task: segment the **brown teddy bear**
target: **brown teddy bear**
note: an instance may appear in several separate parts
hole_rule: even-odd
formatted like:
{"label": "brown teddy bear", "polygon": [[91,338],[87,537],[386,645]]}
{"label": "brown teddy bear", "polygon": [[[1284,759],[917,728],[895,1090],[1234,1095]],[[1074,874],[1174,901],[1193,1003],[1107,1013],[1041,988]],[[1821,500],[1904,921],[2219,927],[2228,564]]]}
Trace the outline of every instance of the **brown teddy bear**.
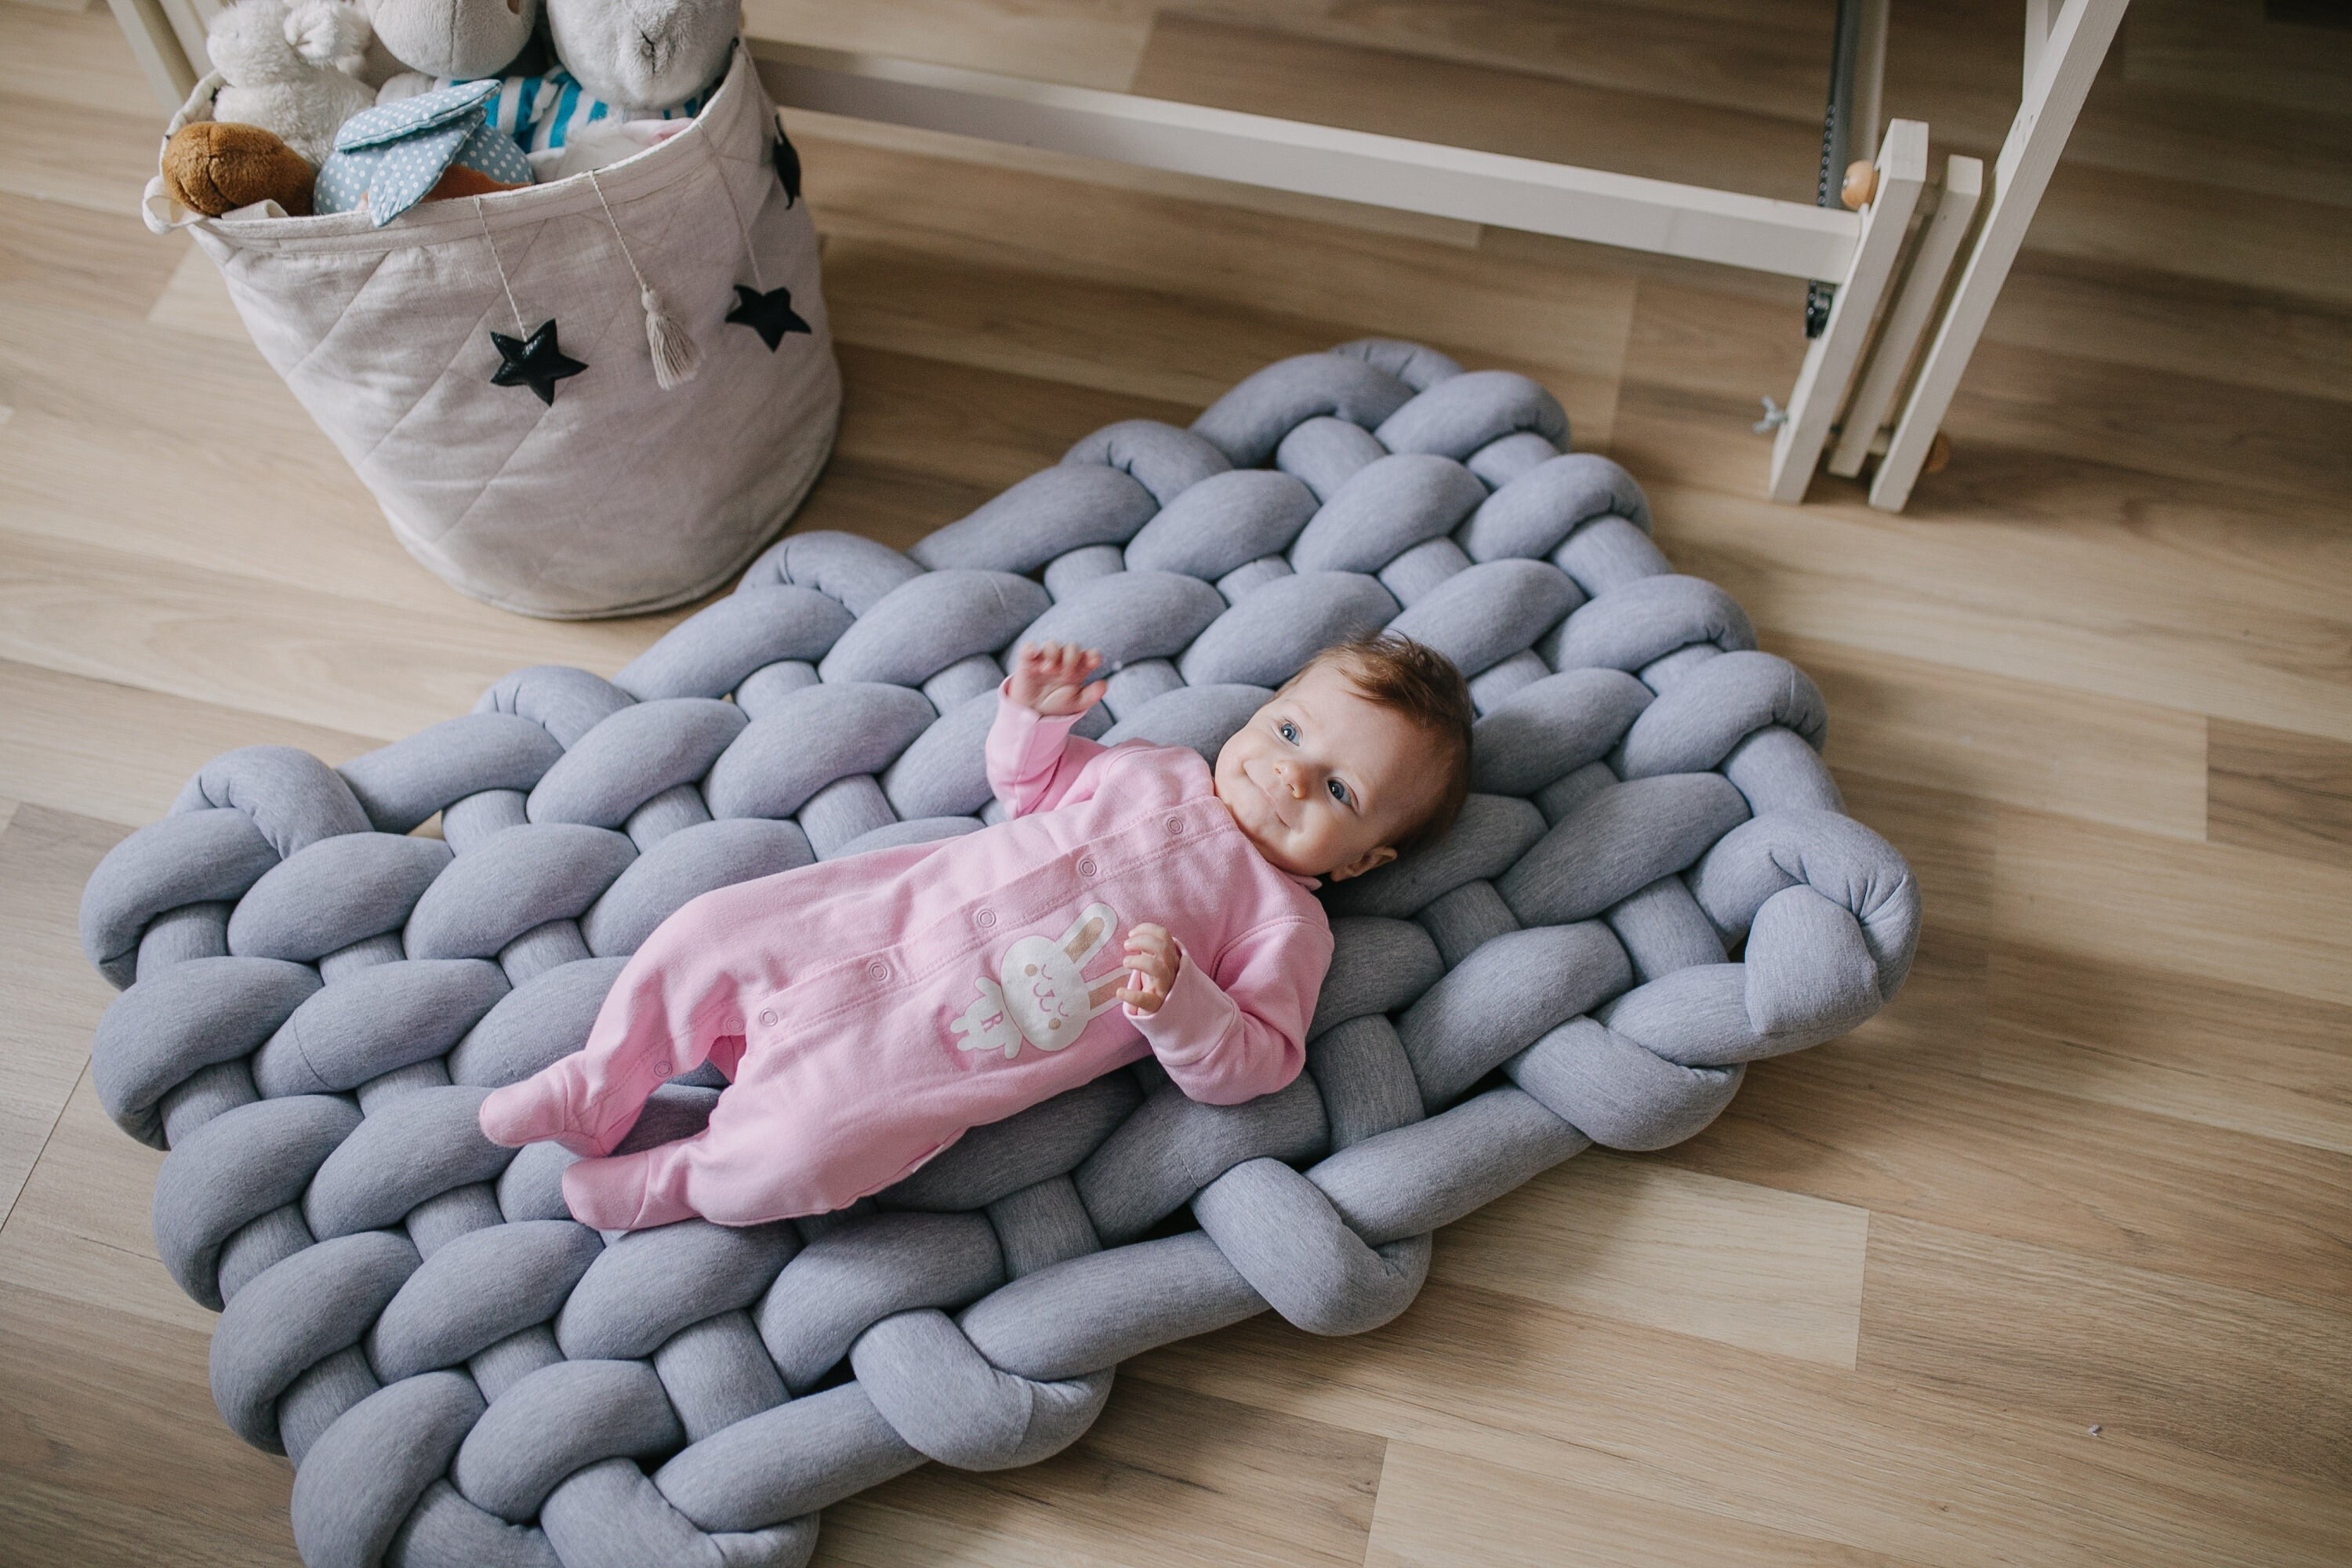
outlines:
{"label": "brown teddy bear", "polygon": [[168,196],[186,209],[212,218],[260,201],[274,200],[289,216],[311,216],[316,169],[276,133],[257,125],[231,121],[199,121],[187,124],[169,139],[162,157],[162,174]]}

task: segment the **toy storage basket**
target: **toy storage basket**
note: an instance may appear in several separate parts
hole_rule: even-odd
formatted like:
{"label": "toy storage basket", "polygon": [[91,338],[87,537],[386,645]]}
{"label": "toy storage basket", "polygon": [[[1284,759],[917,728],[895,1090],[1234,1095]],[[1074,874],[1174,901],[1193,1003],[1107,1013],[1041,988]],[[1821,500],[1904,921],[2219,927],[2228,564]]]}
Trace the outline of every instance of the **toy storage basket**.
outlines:
{"label": "toy storage basket", "polygon": [[[779,174],[775,113],[740,45],[719,90],[685,132],[595,174],[484,196],[425,203],[380,229],[362,211],[303,218],[199,219],[185,226],[223,273],[235,305],[260,351],[375,496],[402,544],[465,594],[532,616],[582,618],[650,611],[694,599],[732,579],[793,512],[827,457],[837,421],[841,390],[820,289],[817,238],[804,205]],[[562,353],[588,368],[557,383],[550,404],[526,384],[493,384],[501,359],[491,332],[524,338],[553,320]],[[639,274],[700,348],[699,373],[667,391],[655,379]],[[739,288],[788,292],[795,326],[775,340],[738,320]],[[182,117],[209,115],[207,89]]]}

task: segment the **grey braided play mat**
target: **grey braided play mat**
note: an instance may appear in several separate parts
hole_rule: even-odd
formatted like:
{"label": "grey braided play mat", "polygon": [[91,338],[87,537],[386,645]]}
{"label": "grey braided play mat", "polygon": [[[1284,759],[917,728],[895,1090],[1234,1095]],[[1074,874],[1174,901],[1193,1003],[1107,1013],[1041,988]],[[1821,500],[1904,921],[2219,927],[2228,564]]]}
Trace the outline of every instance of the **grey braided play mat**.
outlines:
{"label": "grey braided play mat", "polygon": [[[497,683],[472,712],[333,769],[298,751],[255,747],[219,757],[92,875],[81,912],[86,952],[122,991],[99,1027],[92,1072],[108,1110],[129,1132],[168,1150],[152,1204],[160,1255],[191,1297],[221,1310],[210,1357],[216,1402],[240,1436],[294,1458],[293,1531],[310,1565],[798,1565],[814,1547],[817,1510],[930,1459],[979,1470],[1035,1462],[1087,1429],[1126,1356],[1272,1310],[1318,1334],[1367,1331],[1403,1310],[1426,1276],[1433,1231],[1591,1144],[1653,1150],[1692,1135],[1726,1106],[1748,1063],[1847,1032],[1893,997],[1913,956],[1918,894],[1900,855],[1848,816],[1819,757],[1822,700],[1718,587],[1673,572],[1649,539],[1644,498],[1614,463],[1562,452],[1566,416],[1538,384],[1378,340],[1279,363],[1241,383],[1186,429],[1119,423],[904,555],[846,534],[797,535],[608,681],[575,668],[527,668]],[[475,1125],[481,1096],[576,1048],[623,960],[667,912],[706,889],[843,854],[967,831],[995,816],[980,754],[1005,649],[1031,637],[1098,646],[1118,671],[1082,733],[1215,746],[1318,646],[1383,623],[1439,647],[1464,668],[1479,707],[1471,802],[1441,845],[1328,892],[1337,949],[1299,1080],[1238,1108],[1190,1102],[1148,1061],[970,1135],[898,1187],[843,1215],[734,1230],[694,1221],[607,1241],[567,1217],[558,1148],[494,1148]],[[708,1113],[716,1079],[665,1087],[625,1148],[692,1131]]]}

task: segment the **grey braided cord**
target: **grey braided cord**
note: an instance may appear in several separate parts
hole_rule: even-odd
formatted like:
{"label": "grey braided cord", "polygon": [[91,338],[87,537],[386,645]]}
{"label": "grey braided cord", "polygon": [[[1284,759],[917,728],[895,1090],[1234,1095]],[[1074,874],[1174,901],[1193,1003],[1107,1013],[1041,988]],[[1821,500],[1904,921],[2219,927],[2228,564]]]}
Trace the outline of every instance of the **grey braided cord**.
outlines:
{"label": "grey braided cord", "polygon": [[[1564,453],[1566,416],[1536,383],[1371,340],[1267,367],[1181,428],[1124,422],[903,554],[843,533],[793,535],[609,681],[575,668],[519,670],[463,716],[332,769],[299,751],[252,747],[218,757],[94,872],[81,908],[85,951],[121,992],[97,1031],[92,1073],[107,1109],[130,1133],[168,1150],[152,1201],[160,1256],[192,1298],[221,1310],[210,1357],[216,1402],[240,1436],[294,1458],[293,1530],[311,1568],[802,1564],[824,1507],[930,1459],[976,1470],[1034,1463],[1086,1431],[1124,1357],[1268,1310],[1315,1333],[1361,1332],[1402,1312],[1427,1274],[1433,1231],[1591,1144],[1653,1150],[1691,1136],[1727,1104],[1748,1063],[1835,1037],[1893,998],[1913,957],[1918,893],[1901,856],[1847,816],[1820,757],[1822,699],[1717,586],[1673,573],[1651,540],[1641,490],[1610,460]],[[556,1147],[493,1148],[476,1129],[480,1098],[577,1048],[624,959],[671,910],[708,889],[847,853],[967,832],[996,817],[980,754],[1006,650],[1026,637],[1098,646],[1117,671],[1082,732],[1214,749],[1276,685],[1331,638],[1385,624],[1435,646],[1462,666],[1479,709],[1469,807],[1442,844],[1328,893],[1337,947],[1299,1079],[1280,1093],[1224,1109],[1187,1100],[1149,1060],[971,1134],[897,1187],[842,1215],[734,1230],[697,1221],[607,1239],[569,1219]],[[695,1131],[720,1081],[705,1071],[661,1089],[626,1148]]]}

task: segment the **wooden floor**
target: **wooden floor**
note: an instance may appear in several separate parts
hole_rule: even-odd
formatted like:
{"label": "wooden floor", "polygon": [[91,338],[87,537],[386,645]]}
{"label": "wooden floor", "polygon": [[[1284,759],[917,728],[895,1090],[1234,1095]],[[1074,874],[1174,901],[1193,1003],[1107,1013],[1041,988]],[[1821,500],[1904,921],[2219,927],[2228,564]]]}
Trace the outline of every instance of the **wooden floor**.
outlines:
{"label": "wooden floor", "polygon": [[[1829,695],[1831,760],[1855,811],[1908,854],[1927,890],[1927,931],[1908,991],[1851,1039],[1762,1067],[1713,1129],[1664,1155],[1581,1157],[1445,1232],[1420,1302],[1383,1331],[1323,1343],[1268,1319],[1140,1358],[1088,1436],[1045,1466],[984,1477],[929,1468],[828,1512],[819,1562],[845,1564],[2340,1564],[2352,1559],[2352,31],[2268,22],[2254,0],[2137,0],[1948,422],[1958,455],[1898,518],[1868,511],[1854,484],[1822,479],[1801,510],[1760,500],[1770,443],[1748,425],[1797,367],[1801,287],[1491,231],[807,120],[798,124],[849,395],[840,447],[803,521],[908,542],[1119,416],[1179,420],[1265,360],[1376,331],[1541,377],[1570,408],[1578,446],[1615,455],[1647,485],[1670,555],[1726,585]],[[457,598],[401,553],[363,492],[246,342],[206,262],[131,216],[162,121],[106,15],[0,4],[0,1563],[290,1563],[287,1468],[231,1438],[206,1392],[207,1324],[156,1263],[145,1215],[156,1158],[104,1121],[84,1069],[107,991],[77,953],[74,907],[97,858],[219,749],[289,742],[336,761],[458,711],[503,670],[541,661],[613,670],[674,621],[533,624]],[[756,30],[1808,198],[1828,50],[1830,0],[750,0]],[[1886,100],[1954,150],[1990,153],[2017,99],[2019,5],[1898,4]]]}

